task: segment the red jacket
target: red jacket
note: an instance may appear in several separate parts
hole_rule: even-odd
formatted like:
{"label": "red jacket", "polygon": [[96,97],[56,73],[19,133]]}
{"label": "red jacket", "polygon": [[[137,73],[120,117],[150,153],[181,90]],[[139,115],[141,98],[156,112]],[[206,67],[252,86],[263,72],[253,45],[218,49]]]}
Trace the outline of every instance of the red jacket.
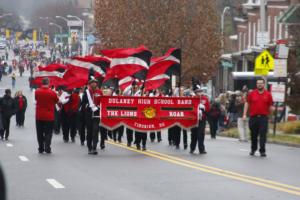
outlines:
{"label": "red jacket", "polygon": [[66,113],[70,115],[76,113],[78,110],[80,102],[80,98],[78,94],[76,93],[72,93],[70,97],[70,101],[62,106],[64,107],[63,108]]}
{"label": "red jacket", "polygon": [[38,89],[37,89],[35,93],[36,107],[36,120],[49,121],[54,121],[54,115],[55,105],[58,101],[58,98],[56,93],[49,88],[47,87],[42,87]]}
{"label": "red jacket", "polygon": [[207,114],[210,110],[210,105],[208,97],[205,95],[201,95],[200,98],[200,103],[204,105],[205,107],[205,113],[204,111],[202,119],[205,120],[206,120],[207,116]]}

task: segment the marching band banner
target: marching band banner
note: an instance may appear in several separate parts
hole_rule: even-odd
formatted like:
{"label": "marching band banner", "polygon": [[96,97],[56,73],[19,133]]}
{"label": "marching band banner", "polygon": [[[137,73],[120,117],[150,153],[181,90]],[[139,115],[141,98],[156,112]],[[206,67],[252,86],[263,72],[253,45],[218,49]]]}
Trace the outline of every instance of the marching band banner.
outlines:
{"label": "marching band banner", "polygon": [[121,125],[125,125],[130,128],[140,131],[156,131],[177,125],[187,129],[197,126],[198,122],[198,107],[201,99],[194,97],[147,97],[103,96],[101,100],[101,110],[100,115],[101,121],[101,125],[109,129],[115,129]]}

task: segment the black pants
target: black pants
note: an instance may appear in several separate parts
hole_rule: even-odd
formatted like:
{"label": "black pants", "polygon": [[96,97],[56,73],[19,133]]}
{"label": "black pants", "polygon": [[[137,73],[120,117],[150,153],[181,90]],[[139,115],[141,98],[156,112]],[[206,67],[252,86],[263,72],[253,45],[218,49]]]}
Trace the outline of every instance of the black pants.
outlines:
{"label": "black pants", "polygon": [[55,111],[55,115],[54,124],[54,128],[53,126],[54,133],[59,134],[61,126],[61,112],[56,110]]}
{"label": "black pants", "polygon": [[10,131],[10,121],[11,117],[3,115],[2,114],[2,119],[3,129],[1,132],[0,130],[1,138],[6,137],[4,138],[8,139]]}
{"label": "black pants", "polygon": [[126,128],[127,143],[128,144],[130,144],[130,146],[133,140],[133,130],[128,128]]}
{"label": "black pants", "polygon": [[202,120],[198,122],[198,126],[194,128],[191,129],[191,139],[190,150],[193,151],[195,150],[197,142],[198,144],[198,148],[199,152],[201,152],[205,151],[204,141],[205,135],[205,130],[206,120]]}
{"label": "black pants", "polygon": [[25,117],[25,111],[17,111],[16,114],[16,124],[19,126],[23,126],[24,125]]}
{"label": "black pants", "polygon": [[68,114],[66,114],[63,110],[62,115],[62,122],[63,140],[67,142],[68,142],[70,137],[72,138],[70,139],[74,139],[76,135],[76,113]]}
{"label": "black pants", "polygon": [[168,137],[169,145],[171,145],[175,144],[175,140],[173,128],[175,127],[172,127],[168,129]]}
{"label": "black pants", "polygon": [[77,127],[79,132],[80,138],[81,143],[84,143],[86,139],[86,129],[85,131],[86,126],[84,114],[83,112],[78,112],[77,119],[77,123],[78,127]]}
{"label": "black pants", "polygon": [[99,118],[95,118],[89,117],[87,115],[86,119],[87,137],[87,146],[89,150],[89,151],[94,150],[96,150],[99,139],[99,126],[100,120]]}
{"label": "black pants", "polygon": [[101,137],[100,143],[100,147],[104,148],[105,146],[105,140],[107,140],[107,134],[108,130],[105,128],[101,126],[100,127],[100,139]]}
{"label": "black pants", "polygon": [[171,133],[172,131],[174,145],[177,146],[181,145],[180,144],[181,136],[181,127],[177,126],[175,126],[171,128],[170,131]]}
{"label": "black pants", "polygon": [[187,148],[188,145],[187,140],[187,130],[183,129],[183,140],[184,148]]}
{"label": "black pants", "polygon": [[209,121],[210,130],[211,138],[216,138],[216,134],[218,129],[218,125],[219,119],[217,118],[210,118]]}
{"label": "black pants", "polygon": [[113,139],[116,143],[117,139],[119,142],[122,142],[122,138],[124,130],[124,126],[121,126],[117,128],[112,131]]}
{"label": "black pants", "polygon": [[251,134],[251,151],[255,152],[257,150],[258,146],[258,136],[259,138],[260,147],[259,151],[260,153],[264,153],[266,152],[265,145],[267,136],[268,128],[268,117],[266,116],[262,116],[260,117],[250,117],[249,124],[249,126]]}
{"label": "black pants", "polygon": [[[159,132],[156,132],[157,140],[159,143],[162,139],[161,138],[161,131],[157,131]],[[155,139],[155,132],[150,132],[150,140],[153,142]]]}
{"label": "black pants", "polygon": [[55,122],[51,121],[46,121],[36,120],[36,125],[37,137],[39,148],[37,149],[41,152],[46,151],[51,151],[51,142],[52,138],[53,124]]}
{"label": "black pants", "polygon": [[141,146],[141,143],[142,141],[142,145],[145,149],[146,145],[147,137],[147,133],[145,132],[141,132],[135,131],[135,138],[136,146],[139,147]]}

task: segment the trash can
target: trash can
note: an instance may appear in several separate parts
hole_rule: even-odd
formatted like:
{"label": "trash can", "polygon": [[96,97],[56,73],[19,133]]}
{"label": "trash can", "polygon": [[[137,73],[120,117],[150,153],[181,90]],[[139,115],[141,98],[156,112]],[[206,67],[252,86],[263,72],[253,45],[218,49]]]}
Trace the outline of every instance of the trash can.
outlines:
{"label": "trash can", "polygon": [[245,120],[242,119],[244,118],[238,118],[238,122],[237,127],[238,125],[239,140],[242,141],[246,141],[244,142],[248,141],[249,132],[248,123],[249,119],[248,118]]}

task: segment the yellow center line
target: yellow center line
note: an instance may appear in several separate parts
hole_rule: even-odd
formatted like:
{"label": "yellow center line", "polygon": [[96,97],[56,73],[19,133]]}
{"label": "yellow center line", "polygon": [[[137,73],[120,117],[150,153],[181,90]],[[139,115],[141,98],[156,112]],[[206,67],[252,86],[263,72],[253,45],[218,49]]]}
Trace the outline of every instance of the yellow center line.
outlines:
{"label": "yellow center line", "polygon": [[164,154],[155,151],[149,150],[145,151],[141,151],[131,147],[127,147],[125,144],[110,142],[112,141],[108,141],[109,144],[123,148],[132,151],[152,157],[171,163],[190,168],[196,169],[196,170],[229,178],[241,181],[268,188],[287,193],[295,195],[300,196],[300,188],[295,186],[285,184],[260,178],[241,174],[230,171],[208,166],[198,163],[187,160],[182,159],[177,157]]}

